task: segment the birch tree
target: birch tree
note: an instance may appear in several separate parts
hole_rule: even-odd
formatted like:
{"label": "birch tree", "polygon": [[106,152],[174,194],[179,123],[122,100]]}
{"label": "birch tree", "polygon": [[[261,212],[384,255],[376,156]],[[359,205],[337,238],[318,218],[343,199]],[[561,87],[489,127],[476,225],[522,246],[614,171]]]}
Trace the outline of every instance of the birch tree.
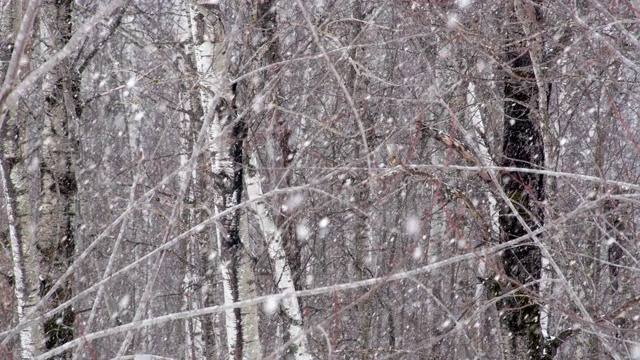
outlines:
{"label": "birch tree", "polygon": [[[205,116],[213,117],[209,131],[209,159],[215,191],[213,195],[216,214],[226,213],[243,201],[244,175],[244,140],[246,133],[244,114],[238,112],[236,105],[238,85],[228,85],[228,78],[238,66],[238,62],[241,58],[242,50],[238,48],[232,38],[239,35],[238,28],[245,18],[245,4],[229,4],[227,10],[233,9],[237,12],[230,18],[234,25],[225,29],[224,24],[225,18],[219,4],[202,3],[190,5],[191,24],[196,64],[200,76],[201,100]],[[255,293],[251,288],[253,284],[251,261],[244,249],[244,242],[241,221],[241,211],[237,210],[221,217],[216,230],[220,268],[222,274],[225,304],[229,304]],[[257,313],[252,309],[245,315],[238,309],[226,311],[226,328],[227,350],[230,357],[240,359],[246,356],[260,356],[258,332]]]}
{"label": "birch tree", "polygon": [[2,203],[0,217],[0,317],[0,351],[8,358],[218,358],[224,359],[399,358],[494,358],[511,359],[634,358],[640,355],[637,239],[638,231],[639,126],[637,10],[634,2],[570,1],[280,1],[6,1],[0,1],[0,48],[2,85],[0,105]]}
{"label": "birch tree", "polygon": [[[263,119],[267,120],[275,130],[273,134],[276,139],[268,139],[265,145],[270,149],[269,153],[274,154],[280,149],[280,160],[286,170],[270,172],[281,176],[274,179],[278,186],[290,184],[291,174],[288,168],[295,160],[289,146],[289,132],[275,107],[278,101],[280,76],[279,70],[258,70],[262,67],[270,66],[282,60],[279,42],[277,1],[265,1],[252,6],[252,14],[255,18],[255,27],[251,33],[249,42],[251,46],[253,68],[259,71],[258,78],[243,88],[249,94],[244,94],[247,102],[251,101],[252,109],[251,119],[254,124]],[[248,159],[248,168],[245,172],[245,180],[248,200],[255,201],[251,206],[263,237],[273,268],[273,279],[279,292],[292,294],[301,287],[296,287],[294,279],[300,275],[300,262],[300,243],[296,240],[290,219],[278,215],[278,208],[270,211],[266,202],[259,200],[264,195],[262,173],[256,170],[259,166],[257,150],[246,155]],[[306,337],[303,331],[303,319],[299,300],[294,294],[289,298],[285,298],[278,307],[286,335],[282,342],[294,344],[284,350],[286,358],[299,359],[310,359]],[[274,309],[267,308],[267,316],[271,316]],[[272,158],[267,160],[271,163],[278,163],[277,159]]]}
{"label": "birch tree", "polygon": [[[214,193],[217,214],[240,201],[241,188],[235,188],[236,193],[234,198],[234,186],[242,186],[234,181],[234,164],[229,158],[229,146],[223,143],[228,141],[222,132],[223,122],[227,121],[226,113],[218,113],[218,106],[228,111],[234,96],[227,89],[224,84],[229,65],[226,55],[225,33],[217,4],[206,8],[207,12],[203,14],[196,4],[188,4],[196,67],[200,81],[200,99],[205,116],[213,117],[210,130],[210,165],[214,171],[213,176],[221,176],[220,181],[226,181],[229,193],[223,191],[227,188],[219,189]],[[218,240],[218,251],[223,282],[225,303],[238,302],[238,259],[235,255],[237,247],[241,246],[239,227],[239,215],[231,214],[225,220],[224,225],[216,226],[216,236]],[[240,309],[227,311],[225,318],[227,349],[229,356],[237,359],[242,358],[242,321]],[[222,100],[221,106],[216,103],[215,96]]]}
{"label": "birch tree", "polygon": [[[35,222],[29,196],[29,185],[27,173],[28,151],[25,145],[20,142],[26,132],[26,123],[18,121],[16,108],[9,108],[5,114],[5,122],[1,128],[1,134],[3,142],[0,167],[5,210],[9,229],[8,233],[10,243],[14,289],[17,306],[16,310],[18,321],[23,322],[27,314],[31,312],[39,300],[39,292],[38,265],[35,246]],[[44,336],[41,323],[37,323],[20,330],[20,355],[22,359],[30,359],[42,351]],[[0,31],[3,37],[11,39],[17,34],[16,27],[22,14],[20,2],[14,2],[2,16],[2,27]],[[15,65],[23,54],[17,41],[18,50],[13,57],[9,57],[5,49],[2,54],[1,63]],[[4,77],[3,89],[15,80],[9,66],[2,66]],[[1,48],[6,49],[6,43]]]}
{"label": "birch tree", "polygon": [[[284,353],[291,354],[292,359],[311,359],[308,350],[306,336],[303,332],[303,320],[298,300],[295,294],[296,289],[294,283],[291,268],[288,263],[286,254],[283,247],[283,242],[281,231],[276,225],[273,216],[262,202],[256,201],[253,206],[260,227],[267,244],[269,256],[273,262],[274,269],[273,272],[278,291],[285,294],[291,294],[289,298],[284,298],[280,307],[283,317],[288,338],[294,345]],[[259,200],[263,195],[261,182],[259,173],[255,172],[248,175],[246,181],[249,200]],[[252,158],[252,164],[256,163],[255,158]]]}
{"label": "birch tree", "polygon": [[[33,184],[29,179],[35,171],[29,164],[36,159],[29,154],[34,151],[34,142],[29,140],[30,127],[26,121],[20,119],[20,108],[15,106],[4,106],[0,128],[3,141],[1,171],[4,194],[4,204],[9,224],[9,235],[13,265],[14,289],[17,302],[18,321],[22,322],[26,320],[26,316],[33,312],[40,299],[42,275],[40,267],[42,258],[38,256],[35,213],[31,201],[31,188]],[[3,87],[0,93],[7,94],[24,75],[25,65],[29,63],[28,52],[29,35],[38,8],[34,2],[28,4],[17,1],[6,5],[6,10],[0,18],[1,28],[1,36],[10,42],[3,42],[2,50]],[[42,322],[37,322],[20,330],[20,354],[23,359],[32,358],[43,351],[45,344],[45,336]]]}

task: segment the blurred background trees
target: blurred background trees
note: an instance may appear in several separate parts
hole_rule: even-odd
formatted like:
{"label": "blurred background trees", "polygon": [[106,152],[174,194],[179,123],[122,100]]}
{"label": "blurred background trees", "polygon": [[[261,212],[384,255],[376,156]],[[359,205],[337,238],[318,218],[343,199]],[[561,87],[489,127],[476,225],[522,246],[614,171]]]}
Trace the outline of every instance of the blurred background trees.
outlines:
{"label": "blurred background trees", "polygon": [[287,1],[52,1],[3,0],[0,16],[0,110],[2,190],[0,269],[0,349],[6,358],[131,358],[137,356],[176,358],[405,359],[640,358],[637,206],[640,146],[638,112],[638,10],[636,1],[363,1],[359,0]]}

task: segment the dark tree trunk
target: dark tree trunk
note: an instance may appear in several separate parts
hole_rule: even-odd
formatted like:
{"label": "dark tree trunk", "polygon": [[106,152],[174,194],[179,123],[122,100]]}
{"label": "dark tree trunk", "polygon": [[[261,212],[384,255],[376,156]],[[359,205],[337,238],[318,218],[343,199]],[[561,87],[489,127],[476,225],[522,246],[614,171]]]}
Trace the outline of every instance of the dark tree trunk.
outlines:
{"label": "dark tree trunk", "polygon": [[[619,265],[624,254],[621,244],[624,240],[624,235],[625,225],[621,217],[620,206],[620,202],[616,200],[607,200],[604,205],[605,219],[606,219],[605,226],[606,232],[605,236],[609,238],[607,241],[608,245],[607,253],[608,257],[610,278],[612,291],[617,292],[619,289],[619,279],[618,277],[620,269]],[[618,195],[620,191],[619,187],[615,187],[609,192],[613,195]]]}
{"label": "dark tree trunk", "polygon": [[[535,169],[544,167],[544,150],[539,118],[536,114],[538,107],[538,89],[529,50],[523,40],[522,26],[517,22],[514,10],[510,8],[507,13],[511,23],[507,31],[509,44],[505,58],[506,76],[504,86],[504,114],[503,157],[502,166]],[[514,293],[508,296],[498,304],[506,345],[504,349],[508,359],[542,359],[544,346],[540,326],[540,308],[535,299],[539,286],[538,282],[541,278],[542,257],[540,249],[534,245],[532,239],[505,251],[502,258],[505,275],[509,284],[503,293],[516,289]],[[528,229],[534,230],[543,225],[544,179],[543,175],[513,171],[503,173],[501,180],[504,191],[513,206],[517,211],[517,216],[508,204],[503,204],[500,213],[501,242],[506,242],[528,234]]]}

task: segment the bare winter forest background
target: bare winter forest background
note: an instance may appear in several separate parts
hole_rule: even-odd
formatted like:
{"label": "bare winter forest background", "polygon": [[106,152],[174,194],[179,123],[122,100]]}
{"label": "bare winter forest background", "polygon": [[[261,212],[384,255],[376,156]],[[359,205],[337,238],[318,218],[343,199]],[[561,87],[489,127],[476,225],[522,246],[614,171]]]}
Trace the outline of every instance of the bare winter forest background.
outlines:
{"label": "bare winter forest background", "polygon": [[498,0],[494,1],[322,0],[0,0],[0,115],[2,200],[0,219],[0,357],[14,359],[640,359],[639,197],[640,193],[640,2],[636,0]]}

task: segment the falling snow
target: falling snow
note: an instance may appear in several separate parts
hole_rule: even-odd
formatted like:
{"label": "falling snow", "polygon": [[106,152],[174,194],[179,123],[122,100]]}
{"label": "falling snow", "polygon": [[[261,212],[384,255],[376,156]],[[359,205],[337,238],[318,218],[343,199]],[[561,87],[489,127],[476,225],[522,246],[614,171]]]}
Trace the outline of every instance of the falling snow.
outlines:
{"label": "falling snow", "polygon": [[[554,359],[591,358],[640,359],[640,307],[632,301],[639,294],[638,273],[637,198],[640,191],[638,50],[631,20],[638,17],[631,6],[592,6],[578,13],[572,1],[546,2],[532,31],[526,2],[507,3],[471,1],[262,1],[251,9],[218,0],[163,2],[160,7],[145,2],[123,7],[115,0],[67,14],[43,0],[33,26],[0,22],[2,83],[0,113],[4,133],[0,171],[4,174],[0,218],[3,244],[0,259],[0,327],[3,354],[9,358],[59,357],[152,359],[259,358],[306,360],[317,358],[497,359],[509,349],[515,358],[537,357],[564,334]],[[530,311],[541,316],[535,326],[510,331],[499,322]],[[515,344],[525,344],[533,333],[547,347],[510,349]],[[19,15],[21,1],[8,1],[2,9]],[[540,84],[552,90],[543,109]],[[48,321],[20,327],[46,312]],[[54,308],[73,297],[72,306]]]}

